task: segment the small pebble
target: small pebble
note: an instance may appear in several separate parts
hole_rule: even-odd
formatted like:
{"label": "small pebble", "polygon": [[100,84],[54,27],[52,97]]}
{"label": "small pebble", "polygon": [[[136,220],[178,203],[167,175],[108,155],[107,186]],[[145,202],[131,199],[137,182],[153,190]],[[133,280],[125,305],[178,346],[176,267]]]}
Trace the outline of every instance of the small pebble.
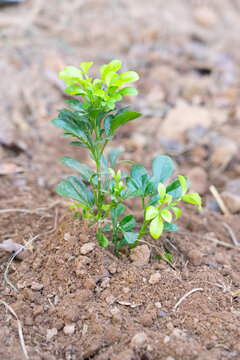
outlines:
{"label": "small pebble", "polygon": [[43,289],[43,285],[39,283],[35,282],[32,282],[31,287],[31,289],[38,291],[42,289]]}
{"label": "small pebble", "polygon": [[131,348],[139,349],[144,348],[147,344],[148,338],[146,333],[142,332],[139,333],[138,333],[131,339],[131,343],[130,344]]}
{"label": "small pebble", "polygon": [[149,284],[155,284],[159,282],[161,278],[161,274],[159,272],[152,274],[150,277],[149,282],[148,280]]}
{"label": "small pebble", "polygon": [[65,325],[63,329],[64,334],[68,335],[72,335],[75,331],[75,324],[70,324],[72,325]]}
{"label": "small pebble", "polygon": [[68,239],[72,236],[71,235],[70,233],[65,233],[64,236],[64,240],[67,240],[65,241],[70,240]]}
{"label": "small pebble", "polygon": [[87,243],[83,245],[80,249],[80,253],[83,255],[85,255],[89,253],[94,250],[95,246],[95,243]]}
{"label": "small pebble", "polygon": [[53,338],[53,337],[57,335],[58,331],[56,328],[51,328],[53,329],[47,329],[46,338],[49,340]]}

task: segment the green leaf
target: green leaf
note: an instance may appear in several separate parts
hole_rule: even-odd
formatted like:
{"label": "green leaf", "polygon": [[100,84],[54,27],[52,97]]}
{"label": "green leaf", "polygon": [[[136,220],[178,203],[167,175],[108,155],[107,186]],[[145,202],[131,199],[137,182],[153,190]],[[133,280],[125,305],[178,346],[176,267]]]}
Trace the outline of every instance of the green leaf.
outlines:
{"label": "green leaf", "polygon": [[75,85],[68,86],[65,90],[66,93],[72,95],[77,95],[81,96],[82,95],[86,95],[86,91],[83,90],[81,86],[77,85],[73,84]]}
{"label": "green leaf", "polygon": [[116,161],[120,154],[124,152],[124,150],[122,149],[113,149],[111,150],[110,150],[108,154],[110,162],[111,169],[112,168],[114,168],[117,163]]}
{"label": "green leaf", "polygon": [[62,180],[57,186],[56,188],[56,192],[60,195],[64,197],[66,197],[77,201],[81,203],[83,199],[82,198],[70,182],[66,180]]}
{"label": "green leaf", "polygon": [[182,191],[182,195],[185,195],[187,191],[187,185],[185,177],[181,175],[178,175],[178,176],[180,183]]}
{"label": "green leaf", "polygon": [[120,60],[112,60],[109,64],[105,65],[102,66],[100,70],[101,74],[102,81],[103,79],[104,81],[107,75],[110,71],[115,72],[116,72],[121,68],[121,64],[122,64]]}
{"label": "green leaf", "polygon": [[[166,190],[167,194],[172,196],[172,199],[180,198],[182,194],[182,190],[181,185],[179,179],[176,179],[167,186]],[[187,177],[185,177],[186,181],[187,189],[189,188],[189,181]]]}
{"label": "green leaf", "polygon": [[181,213],[181,210],[180,209],[176,207],[172,207],[172,209],[175,215],[175,220],[176,220],[180,217]]}
{"label": "green leaf", "polygon": [[71,144],[69,145],[74,146],[78,146],[86,148],[88,147],[83,143],[78,141],[73,141],[69,143]]}
{"label": "green leaf", "polygon": [[108,168],[108,162],[105,156],[102,154],[101,157],[101,168],[104,169]]}
{"label": "green leaf", "polygon": [[156,194],[155,194],[150,198],[148,202],[148,206],[153,206],[157,205],[159,200],[160,200],[160,197],[158,193]]}
{"label": "green leaf", "polygon": [[82,164],[80,163],[75,159],[71,157],[62,157],[61,160],[62,164],[63,163],[69,167],[79,172],[83,178],[85,180],[89,181],[90,178],[95,174],[86,164]]}
{"label": "green leaf", "polygon": [[130,173],[132,178],[138,186],[138,188],[142,190],[142,194],[144,194],[145,190],[147,184],[150,179],[147,171],[143,166],[136,164],[134,164],[131,169]]}
{"label": "green leaf", "polygon": [[163,227],[163,231],[176,231],[180,229],[175,225],[176,224],[164,222]]}
{"label": "green leaf", "polygon": [[135,221],[133,215],[128,215],[124,217],[120,222],[117,228],[117,231],[127,231],[131,229],[135,225]]}
{"label": "green leaf", "polygon": [[171,175],[174,168],[174,166],[172,161],[169,156],[164,155],[160,155],[153,160],[152,167],[153,174],[158,180],[158,182],[163,183],[164,183],[167,178]]}
{"label": "green leaf", "polygon": [[64,80],[67,86],[69,86],[83,79],[81,70],[73,66],[66,66],[59,74],[59,78]]}
{"label": "green leaf", "polygon": [[117,92],[122,95],[133,96],[138,95],[138,93],[137,89],[136,89],[132,87],[125,87],[123,88]]}
{"label": "green leaf", "polygon": [[181,197],[182,200],[186,202],[191,204],[195,204],[198,205],[198,209],[201,210],[202,208],[202,202],[201,198],[198,193],[192,193],[190,194],[186,194]]}
{"label": "green leaf", "polygon": [[120,126],[141,116],[141,114],[137,112],[132,111],[128,111],[123,114],[119,114],[115,116],[113,120],[112,120],[110,124],[111,134],[115,132]]}
{"label": "green leaf", "polygon": [[159,213],[155,207],[153,206],[149,206],[146,211],[146,220],[150,220],[156,217]]}
{"label": "green leaf", "polygon": [[97,236],[98,241],[100,246],[104,248],[106,248],[108,245],[108,241],[104,234],[102,233],[98,233]]}
{"label": "green leaf", "polygon": [[178,229],[178,228],[175,224],[171,223],[169,223],[165,222],[164,224],[163,222],[163,231],[177,231]]}
{"label": "green leaf", "polygon": [[168,210],[162,210],[161,212],[161,216],[166,222],[171,223],[172,219],[172,215],[170,211]]}
{"label": "green leaf", "polygon": [[67,104],[74,110],[79,111],[77,112],[81,112],[85,114],[86,113],[85,110],[82,109],[82,104],[79,100],[75,99],[69,99],[71,100],[67,100],[66,103]]}
{"label": "green leaf", "polygon": [[84,133],[80,130],[78,126],[74,124],[71,124],[67,122],[64,120],[59,119],[55,119],[51,121],[55,126],[62,129],[73,136],[75,136],[84,140],[85,141],[87,141],[87,139]]}
{"label": "green leaf", "polygon": [[102,229],[102,231],[111,231],[111,226],[109,225],[105,225]]}
{"label": "green leaf", "polygon": [[151,221],[150,228],[150,232],[151,236],[155,239],[157,239],[161,236],[163,229],[163,224],[162,219],[160,215],[158,215]]}
{"label": "green leaf", "polygon": [[158,188],[158,192],[160,196],[161,200],[163,200],[166,193],[166,187],[163,185],[165,184],[159,183]]}
{"label": "green leaf", "polygon": [[165,254],[164,252],[164,257],[172,264],[173,264],[173,260],[172,259],[171,254],[166,252]]}
{"label": "green leaf", "polygon": [[134,230],[128,230],[130,231],[125,231],[124,230],[123,235],[120,241],[119,246],[120,247],[124,245],[133,244],[137,241],[138,235]]}
{"label": "green leaf", "polygon": [[91,191],[87,190],[86,186],[85,185],[81,180],[76,177],[72,176],[69,176],[68,179],[74,188],[78,193],[82,200],[81,202],[89,208],[93,208],[94,204],[94,197]]}
{"label": "green leaf", "polygon": [[116,207],[111,209],[112,221],[114,229],[115,228],[117,223],[118,218],[122,215],[125,210],[125,206],[122,204],[118,204]]}
{"label": "green leaf", "polygon": [[80,65],[80,66],[84,72],[85,73],[87,73],[89,69],[93,64],[93,62],[82,62]]}
{"label": "green leaf", "polygon": [[109,87],[111,83],[112,79],[113,79],[117,76],[116,72],[112,71],[109,71],[106,76],[105,79],[106,85]]}
{"label": "green leaf", "polygon": [[104,121],[104,129],[107,137],[111,132],[111,120],[114,119],[114,115],[112,114],[111,114],[107,116]]}
{"label": "green leaf", "polygon": [[139,75],[134,71],[129,71],[122,73],[120,76],[120,80],[122,80],[124,82],[134,82],[138,80],[139,79]]}

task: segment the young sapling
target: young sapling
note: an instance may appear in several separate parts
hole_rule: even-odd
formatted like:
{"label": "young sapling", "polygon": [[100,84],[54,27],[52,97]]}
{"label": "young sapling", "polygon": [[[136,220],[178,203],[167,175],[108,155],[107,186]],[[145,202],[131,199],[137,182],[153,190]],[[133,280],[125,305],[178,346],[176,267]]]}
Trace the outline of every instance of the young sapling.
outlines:
{"label": "young sapling", "polygon": [[[56,188],[57,193],[74,201],[72,208],[80,208],[84,217],[88,219],[90,225],[97,222],[97,236],[100,246],[107,248],[109,239],[103,234],[110,231],[117,255],[121,246],[128,245],[129,249],[133,248],[144,235],[150,233],[154,239],[158,239],[164,231],[174,231],[178,229],[172,222],[173,214],[176,220],[180,216],[181,210],[176,206],[181,200],[196,205],[201,209],[201,197],[196,193],[188,194],[189,180],[181,175],[165,187],[164,182],[171,176],[174,167],[171,159],[164,155],[157,156],[152,162],[152,177],[144,167],[129,161],[124,161],[132,164],[129,176],[116,167],[123,162],[118,160],[123,150],[111,149],[106,157],[106,146],[112,140],[117,129],[126,123],[138,118],[141,114],[130,110],[130,106],[116,109],[116,103],[122,100],[123,95],[132,96],[138,94],[137,90],[128,84],[136,81],[140,78],[135,71],[127,71],[120,74],[121,61],[114,60],[100,68],[100,78],[94,79],[87,74],[93,62],[82,62],[79,69],[70,65],[60,72],[59,78],[64,79],[67,86],[66,91],[69,95],[79,96],[81,100],[74,98],[66,102],[72,110],[64,109],[60,110],[57,119],[52,120],[54,125],[64,130],[63,137],[74,137],[70,145],[83,147],[89,150],[91,158],[95,161],[95,170],[71,157],[62,157],[61,162],[79,173],[79,177],[71,176],[59,183]],[[126,209],[123,202],[129,198],[140,197],[142,202],[143,220],[139,233],[134,230],[136,224],[132,213],[124,215]],[[105,225],[108,220],[110,224]]]}

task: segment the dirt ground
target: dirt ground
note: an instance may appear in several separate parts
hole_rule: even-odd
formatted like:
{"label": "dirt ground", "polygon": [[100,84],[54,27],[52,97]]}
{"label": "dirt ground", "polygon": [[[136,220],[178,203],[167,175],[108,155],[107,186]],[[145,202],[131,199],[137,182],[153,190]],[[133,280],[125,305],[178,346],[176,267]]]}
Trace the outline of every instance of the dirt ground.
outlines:
{"label": "dirt ground", "polygon": [[[0,328],[0,360],[25,360],[19,337],[19,323],[6,305],[10,305],[19,318],[29,360],[79,360],[83,359],[110,360],[205,360],[240,359],[240,153],[240,101],[239,83],[240,49],[239,44],[240,22],[240,0],[207,1],[189,0],[131,0],[87,0],[57,1],[30,0],[14,6],[0,7],[0,241],[11,239],[16,243],[23,244],[36,237],[29,250],[31,254],[25,261],[14,260],[9,270],[8,278],[17,291],[4,281],[4,274],[10,254],[0,250],[1,283]],[[139,96],[124,102],[144,115],[118,131],[111,147],[126,148],[122,158],[133,160],[150,170],[152,159],[157,155],[166,154],[172,157],[176,168],[175,173],[189,176],[192,190],[200,193],[203,199],[203,209],[201,213],[189,206],[184,206],[178,232],[168,233],[155,242],[147,238],[128,256],[123,252],[118,260],[111,245],[106,251],[98,246],[93,228],[89,229],[85,222],[74,219],[68,208],[69,202],[59,197],[54,189],[59,180],[70,174],[68,169],[58,161],[61,156],[73,156],[92,165],[85,150],[72,149],[50,122],[67,99],[62,82],[58,80],[58,72],[67,64],[78,66],[81,61],[94,61],[93,75],[97,75],[97,67],[113,59],[121,59],[126,69],[136,70],[141,76],[137,85]],[[157,249],[170,252],[174,261],[174,267],[156,258]],[[138,223],[142,220],[137,203],[133,199],[129,204]],[[224,202],[225,209],[220,203],[215,190]]]}

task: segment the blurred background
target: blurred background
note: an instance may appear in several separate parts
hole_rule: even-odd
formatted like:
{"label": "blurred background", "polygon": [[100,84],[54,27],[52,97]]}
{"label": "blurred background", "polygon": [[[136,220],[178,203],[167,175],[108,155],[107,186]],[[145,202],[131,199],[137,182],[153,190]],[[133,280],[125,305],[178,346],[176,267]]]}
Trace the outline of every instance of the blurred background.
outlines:
{"label": "blurred background", "polygon": [[67,140],[58,138],[60,133],[49,121],[57,116],[57,109],[63,108],[67,98],[64,92],[64,83],[58,79],[58,73],[66,65],[79,66],[81,61],[94,61],[92,75],[97,77],[99,66],[114,59],[122,60],[124,69],[136,70],[141,75],[137,85],[139,96],[135,98],[125,98],[125,102],[131,105],[134,110],[142,112],[143,116],[131,124],[123,127],[117,134],[112,146],[126,148],[125,157],[150,168],[153,157],[160,154],[169,154],[174,160],[178,172],[189,176],[192,182],[192,189],[203,195],[207,207],[219,212],[216,201],[208,190],[212,183],[222,195],[231,213],[240,210],[240,161],[239,149],[240,127],[239,78],[240,50],[239,44],[240,22],[240,1],[236,0],[147,0],[82,0],[60,1],[28,0],[10,4],[2,0],[0,5],[0,192],[2,207],[33,207],[55,197],[54,186],[69,170],[59,163],[59,158],[64,155],[75,155],[80,160],[88,161],[83,150],[70,149]]}

